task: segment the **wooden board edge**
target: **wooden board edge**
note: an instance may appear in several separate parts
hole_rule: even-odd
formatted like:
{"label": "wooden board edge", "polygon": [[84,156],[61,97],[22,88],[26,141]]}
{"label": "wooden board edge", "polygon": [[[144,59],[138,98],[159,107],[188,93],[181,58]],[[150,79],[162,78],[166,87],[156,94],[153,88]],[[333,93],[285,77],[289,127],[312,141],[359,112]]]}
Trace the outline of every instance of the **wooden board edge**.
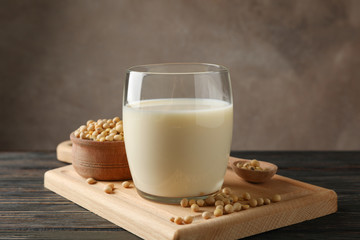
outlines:
{"label": "wooden board edge", "polygon": [[[283,209],[286,202],[281,202],[272,204],[272,211],[264,215],[256,215],[252,218],[246,217],[240,222],[235,215],[229,215],[227,219],[213,219],[212,221],[220,220],[217,223],[219,227],[215,229],[208,225],[203,224],[192,227],[190,226],[179,229],[174,239],[211,239],[216,240],[218,235],[227,236],[221,239],[238,239],[247,237],[295,224],[321,217],[337,212],[337,195],[333,190],[325,189],[310,195],[292,201],[296,206],[296,208],[292,207]],[[206,232],[206,237],[201,236]],[[218,230],[222,228],[222,232]]]}
{"label": "wooden board edge", "polygon": [[66,140],[68,141],[61,142],[61,143],[57,145],[56,152],[57,159],[62,162],[68,163],[72,163],[72,144],[71,140]]}
{"label": "wooden board edge", "polygon": [[[81,201],[73,197],[71,192],[75,189],[81,189],[81,184],[75,184],[71,182],[70,187],[65,187],[68,183],[66,179],[60,183],[56,184],[58,174],[55,170],[68,167],[70,166],[66,166],[45,172],[44,177],[44,187],[71,201],[84,208],[126,230],[144,239],[154,239],[152,240],[160,239],[173,239],[175,232],[174,228],[169,227],[172,223],[169,221],[164,222],[163,219],[159,218],[160,222],[163,222],[162,226],[165,231],[160,233],[151,227],[154,225],[153,216],[145,211],[138,211],[136,207],[124,201],[121,203],[124,207],[122,212],[110,211],[106,211],[106,209],[101,207],[103,203],[98,201],[105,193],[101,191],[94,194],[94,193],[88,195],[84,193],[81,194]],[[115,206],[110,209],[116,209],[116,205],[120,203],[112,200],[110,194],[107,203],[108,206]],[[128,217],[137,212],[142,215],[142,218],[135,221],[132,217]],[[139,225],[144,227],[148,233],[146,234],[138,228]],[[65,186],[63,187],[57,187],[59,186]],[[96,197],[100,195],[100,198]]]}

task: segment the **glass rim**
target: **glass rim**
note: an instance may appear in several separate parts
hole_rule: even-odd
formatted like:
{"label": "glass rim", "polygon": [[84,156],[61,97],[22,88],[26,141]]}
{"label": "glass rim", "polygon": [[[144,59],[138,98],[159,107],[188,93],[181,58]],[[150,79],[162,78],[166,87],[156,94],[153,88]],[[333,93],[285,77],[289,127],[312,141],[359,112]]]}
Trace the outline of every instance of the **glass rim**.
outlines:
{"label": "glass rim", "polygon": [[[229,72],[228,68],[222,65],[209,63],[186,62],[185,62],[180,62],[176,63],[166,63],[150,64],[136,65],[129,68],[127,70],[128,73],[134,73],[155,74],[164,74],[169,75],[188,74],[193,74],[191,75],[200,74],[208,74],[212,73]],[[182,72],[168,71],[170,72],[158,71],[149,71],[139,70],[142,68],[149,68],[159,66],[175,66],[177,65],[183,65],[204,66],[213,67],[217,69],[215,70],[195,71]]]}

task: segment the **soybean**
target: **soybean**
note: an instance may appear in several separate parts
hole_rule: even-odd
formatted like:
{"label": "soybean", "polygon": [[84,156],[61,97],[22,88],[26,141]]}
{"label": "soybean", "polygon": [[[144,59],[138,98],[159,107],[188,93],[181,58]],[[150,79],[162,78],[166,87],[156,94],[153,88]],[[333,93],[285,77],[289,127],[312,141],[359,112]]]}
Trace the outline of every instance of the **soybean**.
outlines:
{"label": "soybean", "polygon": [[113,192],[113,187],[110,185],[106,185],[104,189],[104,191],[108,194],[114,193]]}
{"label": "soybean", "polygon": [[190,206],[188,204],[189,202],[187,198],[183,198],[180,202],[180,205],[185,208],[186,207]]}
{"label": "soybean", "polygon": [[281,201],[281,196],[279,194],[275,194],[272,198],[272,200],[271,198],[272,202],[276,203],[277,202]]}
{"label": "soybean", "polygon": [[215,209],[214,212],[214,216],[217,217],[224,215],[223,214],[223,210],[219,209]]}
{"label": "soybean", "polygon": [[231,190],[229,187],[226,187],[222,189],[222,193],[227,194],[225,195],[230,195],[232,191]]}
{"label": "soybean", "polygon": [[176,217],[174,220],[175,223],[179,225],[181,225],[183,223],[183,219],[180,217]]}
{"label": "soybean", "polygon": [[188,203],[189,205],[190,207],[191,205],[196,203],[196,200],[194,199],[190,199]]}
{"label": "soybean", "polygon": [[95,184],[97,181],[93,178],[88,178],[87,180],[86,178],[86,182],[89,184]]}
{"label": "soybean", "polygon": [[239,202],[235,202],[237,203],[234,203],[233,207],[235,212],[240,211],[242,207],[242,206]]}
{"label": "soybean", "polygon": [[205,201],[202,199],[197,200],[196,202],[199,207],[203,207],[205,205]]}
{"label": "soybean", "polygon": [[264,199],[262,198],[258,198],[257,200],[257,204],[258,206],[262,206],[264,203]]}
{"label": "soybean", "polygon": [[221,205],[224,206],[224,202],[220,200],[219,200],[215,202],[215,206]]}
{"label": "soybean", "polygon": [[249,201],[249,205],[252,207],[256,207],[257,205],[258,204],[256,199],[250,199]]}
{"label": "soybean", "polygon": [[200,209],[198,205],[194,203],[194,204],[191,205],[191,210],[194,212],[198,212]]}
{"label": "soybean", "polygon": [[74,132],[75,137],[83,139],[92,140],[101,142],[108,141],[124,141],[123,134],[123,126],[122,122],[119,117],[116,117],[112,119],[98,119],[96,122],[92,120],[87,121],[86,125],[82,125],[76,130]]}
{"label": "soybean", "polygon": [[234,209],[232,205],[230,204],[226,204],[228,205],[225,205],[224,209],[226,213],[228,213],[229,214],[234,212]]}
{"label": "soybean", "polygon": [[187,224],[189,224],[193,222],[194,217],[192,216],[185,216],[184,218],[184,222]]}
{"label": "soybean", "polygon": [[249,209],[251,207],[248,205],[242,205],[242,209],[245,210]]}
{"label": "soybean", "polygon": [[269,198],[265,198],[264,200],[264,204],[267,205],[269,205],[271,202]]}
{"label": "soybean", "polygon": [[217,205],[215,209],[219,209],[223,210],[224,208],[224,206],[222,205]]}
{"label": "soybean", "polygon": [[207,211],[206,211],[202,213],[202,217],[205,219],[210,219],[211,217],[211,213]]}
{"label": "soybean", "polygon": [[244,192],[246,193],[243,193],[242,197],[243,195],[243,199],[248,200],[252,199],[251,198],[251,196],[248,192]]}
{"label": "soybean", "polygon": [[214,205],[215,201],[215,198],[212,196],[210,196],[205,199],[205,203],[209,206],[210,206]]}
{"label": "soybean", "polygon": [[124,181],[122,184],[123,187],[125,188],[129,188],[131,184],[129,181]]}

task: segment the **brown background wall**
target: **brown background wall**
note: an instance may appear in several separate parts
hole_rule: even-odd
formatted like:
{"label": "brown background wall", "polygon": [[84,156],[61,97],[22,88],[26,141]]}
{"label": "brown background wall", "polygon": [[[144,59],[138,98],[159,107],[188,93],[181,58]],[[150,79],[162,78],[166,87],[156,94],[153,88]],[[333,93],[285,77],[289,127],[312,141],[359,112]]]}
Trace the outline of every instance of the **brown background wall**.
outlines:
{"label": "brown background wall", "polygon": [[233,86],[235,115],[232,150],[360,150],[360,1],[355,0],[333,1],[329,0],[267,1],[135,1],[131,0],[117,1],[26,1],[0,0],[0,150],[53,150],[59,142],[67,139],[70,132],[87,120],[121,115],[122,89],[126,68],[139,64],[169,62],[206,62],[222,64],[230,68]]}

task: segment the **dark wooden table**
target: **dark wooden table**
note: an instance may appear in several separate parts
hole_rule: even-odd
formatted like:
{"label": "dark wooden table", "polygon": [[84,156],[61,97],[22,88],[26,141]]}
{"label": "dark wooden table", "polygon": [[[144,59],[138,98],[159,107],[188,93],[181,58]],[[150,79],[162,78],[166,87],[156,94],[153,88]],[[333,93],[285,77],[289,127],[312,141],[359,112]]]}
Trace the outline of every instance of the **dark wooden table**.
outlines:
{"label": "dark wooden table", "polygon": [[[43,176],[45,171],[66,165],[56,160],[55,152],[0,152],[0,239],[26,239],[31,238],[42,239],[139,239],[138,237],[103,219],[81,207],[48,190],[43,187]],[[250,239],[360,239],[360,152],[233,152],[232,156],[247,158],[255,158],[276,163],[279,167],[278,174],[323,187],[335,190],[338,195],[338,202],[339,208],[337,213],[313,220],[268,232],[247,238]]]}

